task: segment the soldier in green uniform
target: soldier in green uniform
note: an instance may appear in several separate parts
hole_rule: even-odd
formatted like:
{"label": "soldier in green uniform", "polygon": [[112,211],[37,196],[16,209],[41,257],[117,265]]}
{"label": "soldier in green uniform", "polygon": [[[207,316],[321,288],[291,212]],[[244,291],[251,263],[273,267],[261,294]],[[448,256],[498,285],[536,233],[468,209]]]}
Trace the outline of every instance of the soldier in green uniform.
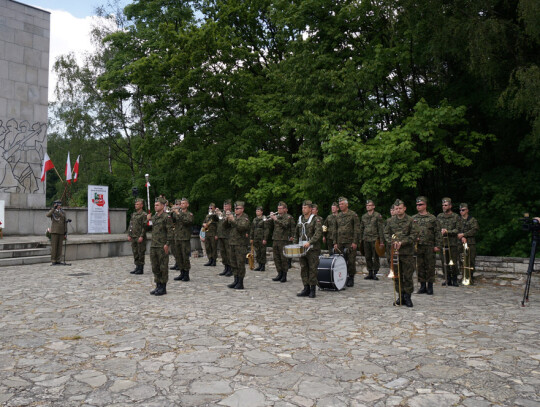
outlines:
{"label": "soldier in green uniform", "polygon": [[[318,282],[318,272],[319,258],[321,251],[321,245],[320,240],[322,236],[322,218],[316,214],[318,207],[308,200],[304,200],[302,207],[302,215],[299,217],[295,232],[294,243],[304,242],[303,246],[308,250],[304,256],[300,257],[301,276],[304,287],[304,289],[296,295],[301,297],[308,296],[311,298],[316,298],[316,286]],[[315,208],[315,213],[312,212]]]}
{"label": "soldier in green uniform", "polygon": [[[470,284],[473,285],[474,281],[475,261],[476,255],[476,235],[479,229],[478,221],[473,217],[469,215],[468,203],[461,203],[460,206],[461,223],[457,237],[460,243],[459,248],[460,253],[463,253],[465,243],[467,244],[469,251],[469,258],[471,270],[470,271]],[[460,260],[461,262],[461,255]]]}
{"label": "soldier in green uniform", "polygon": [[[170,270],[180,270],[180,268],[177,263],[178,259],[177,246],[176,244],[172,244],[170,248],[170,252],[175,260],[175,264],[171,267],[170,266]],[[165,212],[169,213],[179,209],[179,206],[178,201],[177,199],[169,212],[167,209],[167,205],[165,211]],[[175,225],[173,221],[173,237],[175,234]]]}
{"label": "soldier in green uniform", "polygon": [[135,265],[135,269],[129,273],[138,275],[143,274],[144,270],[146,246],[147,244],[146,230],[147,214],[143,209],[144,200],[139,198],[135,200],[135,212],[132,213],[128,231],[128,240],[131,244]]}
{"label": "soldier in green uniform", "polygon": [[245,261],[247,253],[248,237],[250,226],[250,221],[248,215],[244,213],[244,202],[238,200],[235,204],[235,213],[227,216],[227,223],[230,227],[229,241],[231,266],[233,271],[234,281],[228,285],[229,288],[240,289],[244,289],[243,281],[246,273],[245,266]]}
{"label": "soldier in green uniform", "polygon": [[161,197],[156,200],[154,207],[156,213],[152,216],[151,212],[147,216],[147,220],[151,222],[145,226],[147,230],[152,230],[152,238],[150,252],[150,258],[156,286],[149,294],[158,296],[166,294],[166,285],[168,281],[168,272],[169,248],[174,240],[172,229],[172,222],[171,215],[165,212],[166,199]]}
{"label": "soldier in green uniform", "polygon": [[[285,206],[284,212],[289,218],[289,237],[288,244],[292,244],[293,243],[296,224],[295,220],[293,216],[288,214],[288,208],[289,207]],[[287,270],[291,268],[292,268],[292,258],[287,258]]]}
{"label": "soldier in green uniform", "polygon": [[[441,226],[442,242],[443,247],[441,251],[441,262],[445,262],[442,266],[446,268],[446,280],[442,285],[459,287],[457,280],[458,274],[457,264],[458,265],[458,245],[457,234],[461,224],[460,216],[452,211],[452,201],[449,197],[442,198],[442,206],[443,212],[438,215],[437,218]],[[449,263],[451,259],[452,264]]]}
{"label": "soldier in green uniform", "polygon": [[[394,204],[395,216],[389,219],[385,228],[385,239],[390,242],[399,253],[399,277],[394,280],[395,285],[395,289],[400,295],[394,305],[406,305],[408,308],[413,306],[411,295],[414,289],[413,277],[414,269],[414,246],[417,240],[419,232],[418,227],[411,217],[406,214],[406,207],[403,201],[397,199]],[[395,266],[394,273],[398,274],[398,271]]]}
{"label": "soldier in green uniform", "polygon": [[[392,262],[391,255],[391,242],[385,240],[385,244],[386,248],[385,252],[388,265],[390,268],[391,260]],[[390,218],[389,218],[384,221],[383,228],[383,232],[388,222],[391,218],[395,216],[394,213],[395,206],[392,204],[390,208]]]}
{"label": "soldier in green uniform", "polygon": [[335,201],[331,206],[331,214],[327,216],[328,217],[324,220],[323,227],[323,243],[327,244],[327,247],[330,255],[333,254],[333,248],[334,244],[333,237],[335,232],[337,228],[337,216],[339,208],[338,204]]}
{"label": "soldier in green uniform", "polygon": [[175,200],[175,207],[171,213],[171,217],[174,225],[174,242],[176,257],[176,263],[180,269],[180,274],[173,280],[180,281],[190,281],[190,264],[191,242],[191,237],[194,215],[188,210],[189,206],[189,202],[187,198],[183,198]]}
{"label": "soldier in green uniform", "polygon": [[278,214],[271,214],[269,222],[269,226],[273,226],[273,236],[272,234],[273,245],[272,249],[273,253],[274,262],[278,275],[271,280],[275,281],[286,282],[288,269],[287,257],[284,256],[283,252],[283,248],[290,243],[289,239],[291,235],[291,216],[285,212],[287,207],[286,202],[278,202]]}
{"label": "soldier in green uniform", "polygon": [[436,217],[427,211],[427,199],[423,196],[419,196],[416,200],[417,213],[412,217],[419,229],[419,234],[416,247],[417,265],[417,277],[421,287],[416,294],[424,294],[433,295],[433,284],[435,281],[435,253],[439,252],[442,244],[441,237],[441,226]]}
{"label": "soldier in green uniform", "polygon": [[353,211],[348,208],[348,200],[344,197],[339,197],[339,203],[340,211],[337,216],[337,228],[334,234],[334,252],[339,251],[343,253],[347,264],[347,273],[348,273],[346,285],[348,287],[354,287],[354,277],[356,273],[356,260],[357,250],[360,239],[360,221],[358,215]]}
{"label": "soldier in green uniform", "polygon": [[62,208],[62,202],[59,200],[53,202],[53,206],[46,215],[47,217],[51,218],[51,225],[50,229],[51,239],[51,265],[56,265],[61,264],[62,250],[62,244],[65,238],[66,238],[67,230],[66,218],[65,213]]}
{"label": "soldier in green uniform", "polygon": [[318,215],[318,205],[315,203],[314,203],[310,206],[312,206],[311,213],[317,218],[321,221],[321,226],[323,221],[322,217]]}
{"label": "soldier in green uniform", "polygon": [[222,276],[232,276],[232,269],[230,265],[230,257],[229,236],[230,228],[226,221],[226,215],[231,212],[231,199],[226,199],[223,204],[223,211],[216,210],[219,219],[217,231],[218,241],[218,246],[224,267],[223,271],[218,275]]}
{"label": "soldier in green uniform", "polygon": [[384,229],[383,220],[381,214],[375,211],[375,205],[373,200],[366,200],[366,208],[367,212],[362,216],[360,226],[360,235],[363,242],[363,246],[368,274],[364,279],[371,280],[378,280],[377,274],[380,266],[379,257],[375,249],[376,244],[376,240],[378,237],[380,246],[384,249]]}
{"label": "soldier in green uniform", "polygon": [[254,246],[255,256],[258,266],[254,271],[265,271],[266,257],[266,245],[265,243],[268,239],[269,231],[267,225],[266,219],[263,215],[263,209],[260,205],[256,209],[256,216],[253,220],[250,232],[250,243]]}
{"label": "soldier in green uniform", "polygon": [[219,219],[217,214],[215,210],[216,208],[214,203],[209,203],[209,211],[207,215],[204,220],[202,227],[205,232],[205,245],[206,251],[208,258],[208,262],[203,265],[205,266],[216,266],[217,252],[217,242],[218,238],[217,234],[217,230]]}

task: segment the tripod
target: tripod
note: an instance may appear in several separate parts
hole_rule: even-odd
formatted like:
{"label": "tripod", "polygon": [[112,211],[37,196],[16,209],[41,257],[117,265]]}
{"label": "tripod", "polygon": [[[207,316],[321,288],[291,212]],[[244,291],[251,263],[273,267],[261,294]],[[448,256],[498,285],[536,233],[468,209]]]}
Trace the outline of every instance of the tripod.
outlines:
{"label": "tripod", "polygon": [[525,303],[529,301],[529,294],[531,282],[532,272],[534,271],[534,267],[535,257],[537,249],[537,243],[540,239],[540,231],[532,229],[532,233],[531,256],[530,254],[529,264],[527,272],[527,276],[524,291],[523,298],[521,302],[521,306],[524,307]]}

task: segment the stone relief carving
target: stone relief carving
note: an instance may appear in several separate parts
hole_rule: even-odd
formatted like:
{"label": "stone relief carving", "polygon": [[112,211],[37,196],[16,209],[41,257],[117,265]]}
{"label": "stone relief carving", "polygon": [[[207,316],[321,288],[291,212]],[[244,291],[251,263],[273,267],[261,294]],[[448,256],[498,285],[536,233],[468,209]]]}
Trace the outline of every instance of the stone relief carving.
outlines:
{"label": "stone relief carving", "polygon": [[4,122],[0,119],[0,192],[19,193],[37,193],[43,187],[40,181],[41,167],[44,155],[44,147],[47,131],[47,124],[38,122],[31,124],[25,120],[19,122],[12,118]]}

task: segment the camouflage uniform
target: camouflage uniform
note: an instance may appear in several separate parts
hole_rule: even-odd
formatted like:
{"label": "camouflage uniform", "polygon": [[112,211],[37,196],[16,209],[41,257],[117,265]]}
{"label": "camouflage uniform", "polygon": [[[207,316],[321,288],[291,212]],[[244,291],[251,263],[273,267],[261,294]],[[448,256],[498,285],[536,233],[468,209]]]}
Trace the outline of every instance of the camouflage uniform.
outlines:
{"label": "camouflage uniform", "polygon": [[248,239],[247,235],[250,229],[250,223],[248,215],[244,213],[238,217],[234,216],[234,219],[226,221],[230,228],[229,242],[230,250],[230,258],[232,270],[234,276],[243,279],[246,273],[245,267],[245,263],[247,252]]}
{"label": "camouflage uniform", "polygon": [[172,230],[172,219],[170,214],[164,211],[159,215],[155,214],[152,216],[151,225],[146,225],[146,230],[152,230],[152,238],[150,252],[150,256],[155,284],[166,284],[168,281],[168,269],[169,255],[165,253],[164,246],[166,245],[170,247],[174,238]]}
{"label": "camouflage uniform", "polygon": [[334,234],[333,241],[334,239],[334,244],[337,244],[339,249],[342,253],[346,251],[344,255],[347,265],[348,278],[353,278],[356,273],[356,261],[357,249],[352,248],[353,243],[359,246],[360,236],[360,220],[357,214],[353,211],[349,209],[347,212],[340,211],[337,216],[337,228]]}
{"label": "camouflage uniform", "polygon": [[[60,208],[55,209],[55,206],[48,211],[49,212],[45,215],[51,219],[51,225],[50,229],[51,239],[51,260],[52,264],[59,264],[62,256],[62,244],[65,238],[67,231],[66,219],[65,212]],[[55,205],[62,203],[59,201],[55,201]]]}
{"label": "camouflage uniform", "polygon": [[[302,215],[296,225],[294,243],[299,243],[300,240],[305,240],[307,238],[310,244],[310,248],[304,256],[300,257],[301,276],[304,286],[310,286],[313,291],[318,282],[318,272],[319,258],[321,251],[322,223],[321,217],[314,215],[311,219]],[[303,234],[303,228],[305,231],[305,237]]]}
{"label": "camouflage uniform", "polygon": [[[226,216],[224,210],[218,223],[217,230],[218,241],[219,251],[221,256],[222,262],[225,267],[224,271],[219,275],[233,275],[229,274],[230,262],[230,253],[229,240],[230,226],[226,222]],[[224,202],[224,206],[231,203],[228,200]]]}
{"label": "camouflage uniform", "polygon": [[185,211],[179,210],[178,213],[175,211],[171,212],[172,218],[174,225],[174,245],[176,246],[175,255],[176,263],[181,270],[190,271],[191,236],[192,232],[192,227],[194,219],[194,215],[188,210]]}
{"label": "camouflage uniform", "polygon": [[379,270],[380,264],[378,255],[375,249],[376,244],[375,243],[378,237],[383,244],[384,238],[383,220],[381,214],[375,211],[372,214],[366,213],[362,216],[360,226],[360,235],[363,242],[363,248],[366,261],[366,266],[369,274],[367,278],[374,278]]}
{"label": "camouflage uniform", "polygon": [[324,221],[323,226],[326,226],[326,232],[323,232],[323,236],[326,240],[326,244],[330,254],[333,254],[333,250],[334,243],[333,237],[337,228],[337,216],[333,214],[329,214]]}
{"label": "camouflage uniform", "polygon": [[[396,239],[401,242],[401,246],[399,250],[399,270],[400,278],[394,280],[395,285],[395,289],[399,294],[399,284],[401,284],[401,294],[411,295],[414,289],[413,277],[414,269],[414,245],[419,234],[418,227],[411,217],[405,214],[401,220],[397,215],[388,219],[384,234],[387,242],[392,242],[392,236],[396,234]],[[397,269],[393,270],[397,275]]]}
{"label": "camouflage uniform", "polygon": [[[471,282],[474,275],[475,268],[476,248],[476,239],[475,237],[479,229],[478,221],[473,217],[469,215],[466,220],[461,216],[461,221],[458,233],[463,233],[463,234],[467,241],[467,245],[469,249],[469,255],[471,271]],[[464,249],[463,244],[459,244],[459,253],[462,254]],[[462,256],[459,256],[461,263]]]}
{"label": "camouflage uniform", "polygon": [[419,239],[417,243],[417,250],[416,254],[417,258],[417,277],[419,283],[435,283],[435,265],[436,261],[434,249],[436,247],[441,248],[442,243],[441,238],[441,225],[435,216],[429,213],[424,215],[416,214],[412,217],[419,229]]}
{"label": "camouflage uniform", "polygon": [[[136,269],[142,269],[145,263],[145,256],[147,241],[146,231],[147,213],[142,209],[139,211],[132,212],[128,232],[128,237],[131,238],[131,244],[134,262],[137,267]],[[139,244],[138,239],[142,237],[144,239]]]}
{"label": "camouflage uniform", "polygon": [[262,217],[255,217],[253,220],[250,232],[250,240],[253,240],[254,247],[255,253],[255,258],[259,266],[265,265],[267,258],[266,249],[266,245],[263,244],[263,240],[268,241],[269,230],[267,225],[267,221]]}
{"label": "camouflage uniform", "polygon": [[[457,236],[461,223],[460,216],[453,212],[448,213],[450,214],[440,213],[437,217],[441,227],[441,229],[447,229],[447,233],[449,246],[450,256],[444,254],[445,250],[441,249],[441,262],[446,263],[447,273],[447,280],[446,284],[455,280],[457,286],[458,264],[458,243]],[[442,239],[443,247],[445,244],[446,238],[443,235]],[[453,262],[452,266],[449,265],[450,257]]]}
{"label": "camouflage uniform", "polygon": [[219,220],[218,216],[214,213],[212,214],[207,214],[205,218],[203,223],[207,223],[207,229],[205,232],[205,247],[207,256],[209,261],[206,265],[215,265],[217,258],[217,242],[216,238]]}
{"label": "camouflage uniform", "polygon": [[284,247],[290,243],[289,239],[291,235],[291,222],[292,216],[288,214],[282,214],[284,215],[277,214],[275,221],[271,219],[268,221],[269,226],[273,226],[273,236],[272,234],[273,246],[272,251],[275,265],[278,275],[274,281],[282,281],[283,275],[287,276],[288,268],[287,257],[284,256],[283,251]]}

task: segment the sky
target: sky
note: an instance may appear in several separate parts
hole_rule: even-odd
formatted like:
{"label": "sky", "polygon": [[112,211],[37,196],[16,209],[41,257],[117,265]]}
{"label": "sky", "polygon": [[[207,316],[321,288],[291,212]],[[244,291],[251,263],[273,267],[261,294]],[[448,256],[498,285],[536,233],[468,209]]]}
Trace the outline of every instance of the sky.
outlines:
{"label": "sky", "polygon": [[[50,55],[49,65],[50,69],[49,80],[49,101],[55,100],[54,95],[54,90],[57,79],[52,71],[52,67],[55,61],[58,56],[72,52],[79,56],[92,50],[92,46],[89,35],[93,21],[95,21],[94,13],[97,6],[107,3],[105,0],[16,0],[22,3],[30,5],[51,12],[51,20]],[[130,2],[129,0],[121,0],[120,3],[123,7]]]}

